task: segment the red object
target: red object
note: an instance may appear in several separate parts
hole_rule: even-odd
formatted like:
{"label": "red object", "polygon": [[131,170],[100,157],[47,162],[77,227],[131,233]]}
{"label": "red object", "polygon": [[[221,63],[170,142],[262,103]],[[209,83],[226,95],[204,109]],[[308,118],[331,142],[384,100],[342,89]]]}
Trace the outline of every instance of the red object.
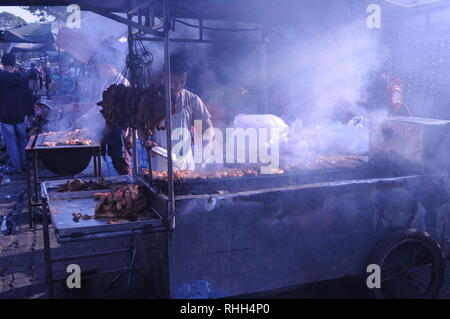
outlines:
{"label": "red object", "polygon": [[399,77],[397,77],[390,83],[389,83],[387,88],[389,96],[389,105],[395,110],[399,110],[403,104],[404,98],[403,86]]}

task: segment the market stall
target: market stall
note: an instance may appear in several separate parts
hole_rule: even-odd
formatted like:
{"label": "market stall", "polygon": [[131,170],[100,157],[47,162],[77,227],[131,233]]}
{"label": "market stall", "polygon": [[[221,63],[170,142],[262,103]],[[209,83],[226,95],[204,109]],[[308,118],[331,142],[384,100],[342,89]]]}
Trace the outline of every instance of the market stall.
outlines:
{"label": "market stall", "polygon": [[[386,119],[370,127],[370,148],[368,156],[341,153],[336,155],[311,154],[308,161],[280,167],[271,174],[262,174],[261,166],[251,167],[243,165],[199,172],[173,170],[174,158],[167,156],[168,168],[166,173],[149,171],[146,175],[138,174],[136,136],[133,141],[133,175],[131,183],[142,188],[154,215],[149,221],[133,223],[119,222],[119,226],[92,219],[94,194],[88,193],[77,199],[87,214],[86,220],[73,220],[71,205],[51,192],[49,185],[43,185],[44,207],[48,214],[43,215],[47,277],[52,297],[52,260],[49,242],[48,216],[52,221],[60,241],[81,238],[92,239],[92,231],[98,236],[120,236],[122,231],[134,233],[136,229],[147,229],[152,243],[151,253],[146,256],[155,275],[152,279],[159,296],[170,298],[208,298],[238,296],[289,288],[317,281],[365,274],[368,264],[380,264],[386,282],[375,293],[382,297],[437,297],[444,279],[444,260],[449,257],[448,163],[448,121],[401,117]],[[177,41],[203,44],[203,19],[241,19],[261,21],[255,1],[233,2],[228,8],[223,1],[208,7],[204,1],[194,1],[188,5],[166,0],[149,3],[142,1],[114,1],[100,5],[85,1],[77,1],[82,7],[128,25],[130,105],[137,108],[137,92],[142,89],[134,62],[134,41],[164,41],[164,87],[170,88],[170,44]],[[198,39],[170,39],[174,18],[199,18]],[[171,119],[172,96],[169,89],[157,92],[164,102],[167,132],[172,132]],[[160,120],[150,113],[148,121],[142,121],[144,128],[153,128]],[[168,133],[166,154],[172,154],[172,141]],[[274,8],[273,16],[284,12]],[[47,4],[61,4],[66,2],[48,1]],[[127,13],[126,18],[111,12]],[[115,194],[115,187],[108,196]],[[313,7],[312,1],[304,1]],[[260,42],[264,44],[263,32]]]}

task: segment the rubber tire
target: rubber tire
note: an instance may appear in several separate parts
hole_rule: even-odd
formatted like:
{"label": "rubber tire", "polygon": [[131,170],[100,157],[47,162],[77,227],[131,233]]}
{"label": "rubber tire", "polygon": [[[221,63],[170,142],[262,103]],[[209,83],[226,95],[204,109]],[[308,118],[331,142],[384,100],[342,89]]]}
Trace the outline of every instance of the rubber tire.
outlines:
{"label": "rubber tire", "polygon": [[[379,242],[372,251],[368,259],[366,266],[372,264],[379,264],[383,259],[392,249],[403,241],[412,239],[421,241],[436,257],[437,261],[436,283],[434,288],[427,295],[422,297],[427,299],[436,298],[439,296],[442,285],[445,280],[445,260],[442,249],[437,241],[434,240],[429,234],[414,228],[409,228],[402,230],[396,231],[390,234]],[[381,289],[372,289],[366,288],[371,291],[375,298],[380,299],[384,299]],[[364,278],[367,278],[366,268],[364,270]]]}

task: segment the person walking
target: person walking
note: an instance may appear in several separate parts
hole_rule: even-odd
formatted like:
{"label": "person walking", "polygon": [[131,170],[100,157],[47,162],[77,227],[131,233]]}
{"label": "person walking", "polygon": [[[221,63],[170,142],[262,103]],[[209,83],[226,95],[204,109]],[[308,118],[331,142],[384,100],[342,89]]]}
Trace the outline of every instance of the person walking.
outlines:
{"label": "person walking", "polygon": [[40,73],[35,64],[31,62],[30,67],[31,67],[28,73],[28,78],[29,86],[32,91],[33,96],[37,96],[39,92],[40,84]]}
{"label": "person walking", "polygon": [[26,116],[31,124],[34,114],[32,93],[26,78],[18,72],[15,71],[16,59],[13,54],[7,53],[0,59],[5,71],[0,71],[0,126],[1,134],[6,145],[9,158],[7,167],[3,172],[7,174],[16,174],[21,173],[25,165],[25,149],[27,142],[26,125]]}

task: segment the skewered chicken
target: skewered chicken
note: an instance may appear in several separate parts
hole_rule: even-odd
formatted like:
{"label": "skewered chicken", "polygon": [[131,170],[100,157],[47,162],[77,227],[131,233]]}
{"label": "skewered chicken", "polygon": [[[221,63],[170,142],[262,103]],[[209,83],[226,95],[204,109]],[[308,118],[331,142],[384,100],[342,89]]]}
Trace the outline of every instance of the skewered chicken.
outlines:
{"label": "skewered chicken", "polygon": [[[205,172],[197,172],[190,170],[173,170],[174,180],[204,179],[211,178],[217,179],[224,178],[237,178],[245,176],[257,176],[258,172],[254,169],[250,168],[246,169],[230,168],[219,170],[213,170]],[[161,171],[153,171],[152,173],[153,179],[158,180],[162,180],[167,181],[168,177],[167,172]]]}
{"label": "skewered chicken", "polygon": [[44,137],[43,143],[41,142],[40,146],[44,146],[53,147],[60,145],[93,145],[92,134],[88,130],[84,129],[77,129],[67,132],[49,132],[40,134]]}
{"label": "skewered chicken", "polygon": [[300,170],[320,170],[327,169],[350,168],[355,168],[359,167],[364,164],[364,159],[362,156],[354,155],[327,156],[320,155],[316,155],[298,159],[296,159],[289,164],[283,164],[282,167],[285,171]]}
{"label": "skewered chicken", "polygon": [[48,142],[44,142],[39,145],[42,146],[55,147],[57,143],[58,142],[50,142],[46,141]]}
{"label": "skewered chicken", "polygon": [[56,143],[59,145],[91,145],[93,144],[92,140],[86,139],[68,139],[70,140],[65,140],[60,143]]}

